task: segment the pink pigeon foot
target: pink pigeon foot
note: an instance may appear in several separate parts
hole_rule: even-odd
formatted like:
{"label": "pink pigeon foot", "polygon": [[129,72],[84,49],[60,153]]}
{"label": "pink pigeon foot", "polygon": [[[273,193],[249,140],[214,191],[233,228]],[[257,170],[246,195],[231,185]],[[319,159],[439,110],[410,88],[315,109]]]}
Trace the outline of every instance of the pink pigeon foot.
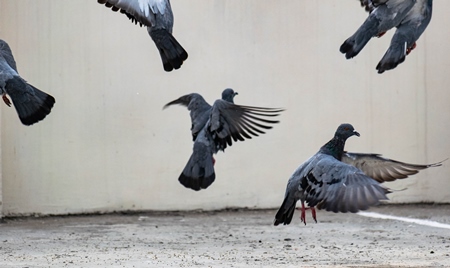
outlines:
{"label": "pink pigeon foot", "polygon": [[5,95],[7,94],[3,94],[2,97],[3,100],[8,107],[11,107],[11,103],[7,96]]}
{"label": "pink pigeon foot", "polygon": [[383,34],[384,36],[386,32],[382,32],[377,35],[378,39],[379,38],[383,36]]}
{"label": "pink pigeon foot", "polygon": [[317,224],[316,213],[316,211],[314,207],[310,207],[306,208],[304,205],[304,202],[301,202],[302,206],[301,208],[297,208],[297,210],[301,210],[301,214],[300,216],[301,222],[303,222],[306,226],[306,210],[310,209],[311,211],[312,217]]}
{"label": "pink pigeon foot", "polygon": [[406,49],[406,55],[408,55],[412,52],[411,51],[415,49],[417,45],[415,41],[412,46]]}

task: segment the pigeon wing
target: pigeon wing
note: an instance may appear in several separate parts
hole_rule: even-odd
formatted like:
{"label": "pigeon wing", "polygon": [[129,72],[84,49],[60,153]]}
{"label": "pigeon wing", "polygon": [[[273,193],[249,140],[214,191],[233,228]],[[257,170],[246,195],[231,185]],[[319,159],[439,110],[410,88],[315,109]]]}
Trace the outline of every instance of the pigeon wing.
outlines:
{"label": "pigeon wing", "polygon": [[170,9],[170,3],[166,0],[104,0],[98,0],[98,3],[103,4],[107,7],[111,8],[114,11],[119,11],[127,16],[132,22],[151,27],[155,25],[155,15],[159,14],[164,15],[166,10]]}
{"label": "pigeon wing", "polygon": [[363,172],[368,176],[381,183],[387,181],[393,181],[397,179],[402,179],[406,178],[410,175],[416,174],[421,170],[431,167],[441,166],[442,161],[437,163],[424,165],[411,164],[398,161],[382,157],[380,154],[375,154],[355,153],[345,152],[342,158],[342,162],[353,166],[359,169]]}
{"label": "pigeon wing", "polygon": [[191,122],[191,130],[193,137],[194,142],[198,134],[203,128],[208,120],[210,115],[211,107],[200,94],[195,93],[191,93],[183,96],[177,99],[166,104],[163,108],[164,109],[171,105],[178,104],[187,107],[190,112]]}
{"label": "pigeon wing", "polygon": [[17,73],[18,73],[16,63],[12,54],[12,52],[8,44],[4,41],[0,39],[0,57],[3,57],[7,64]]}
{"label": "pigeon wing", "polygon": [[356,212],[360,210],[364,210],[374,205],[378,204],[380,200],[387,200],[386,194],[390,191],[353,166],[347,164],[340,161],[329,155],[318,153],[318,156],[310,164],[312,168],[306,168],[305,172],[299,181],[299,186],[303,191],[304,197],[309,206],[317,206],[317,208],[335,212]]}
{"label": "pigeon wing", "polygon": [[266,133],[263,131],[272,128],[271,124],[280,123],[276,120],[272,120],[272,118],[277,116],[284,110],[282,109],[245,106],[237,105],[220,99],[215,101],[214,105],[212,107],[208,129],[214,140],[217,150],[224,150],[227,146],[231,146],[233,141],[243,141],[246,139],[250,139],[255,136]]}

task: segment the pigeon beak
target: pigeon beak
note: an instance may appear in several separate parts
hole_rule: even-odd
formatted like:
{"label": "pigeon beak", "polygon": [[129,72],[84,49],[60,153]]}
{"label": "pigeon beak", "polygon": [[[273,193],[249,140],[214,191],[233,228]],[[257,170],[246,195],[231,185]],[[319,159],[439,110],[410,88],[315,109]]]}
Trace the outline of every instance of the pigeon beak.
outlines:
{"label": "pigeon beak", "polygon": [[238,92],[234,92],[234,96],[239,94],[238,93]]}
{"label": "pigeon beak", "polygon": [[353,134],[359,137],[360,137],[360,134],[356,131],[354,131]]}

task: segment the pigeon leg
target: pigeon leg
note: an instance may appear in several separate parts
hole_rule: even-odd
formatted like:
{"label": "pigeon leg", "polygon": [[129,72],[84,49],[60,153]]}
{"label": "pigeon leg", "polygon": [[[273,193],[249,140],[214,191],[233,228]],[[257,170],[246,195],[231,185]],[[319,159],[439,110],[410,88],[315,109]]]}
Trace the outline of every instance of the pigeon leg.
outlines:
{"label": "pigeon leg", "polygon": [[377,37],[379,38],[383,36],[386,32],[382,32],[378,34]]}
{"label": "pigeon leg", "polygon": [[2,97],[3,100],[8,107],[11,107],[11,103],[7,96],[5,95],[7,94],[3,94]]}
{"label": "pigeon leg", "polygon": [[317,224],[316,213],[315,207],[310,207],[311,211],[312,217]]}
{"label": "pigeon leg", "polygon": [[407,55],[408,55],[412,52],[411,51],[415,49],[417,45],[415,41],[412,46],[408,48],[407,47],[406,54]]}
{"label": "pigeon leg", "polygon": [[214,157],[212,155],[213,166],[214,166],[216,161]]}
{"label": "pigeon leg", "polygon": [[306,215],[305,211],[306,211],[304,204],[304,201],[301,201],[301,217],[300,215],[301,222],[303,222],[306,226]]}
{"label": "pigeon leg", "polygon": [[302,203],[302,207],[300,208],[296,208],[297,210],[301,210],[301,214],[300,218],[302,222],[306,225],[306,210],[311,209],[311,210],[312,217],[317,224],[316,213],[315,207],[311,207],[305,208],[303,201]]}

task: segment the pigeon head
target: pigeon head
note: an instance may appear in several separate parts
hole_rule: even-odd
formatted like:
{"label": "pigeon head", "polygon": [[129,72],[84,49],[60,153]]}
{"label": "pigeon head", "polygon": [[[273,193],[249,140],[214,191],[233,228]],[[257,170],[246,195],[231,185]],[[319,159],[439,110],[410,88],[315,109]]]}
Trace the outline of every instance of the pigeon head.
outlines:
{"label": "pigeon head", "polygon": [[341,124],[336,131],[335,136],[336,137],[346,140],[348,138],[355,135],[359,137],[360,135],[354,128],[351,124],[345,123],[343,124]]}
{"label": "pigeon head", "polygon": [[239,94],[236,92],[234,92],[234,90],[230,88],[225,89],[222,93],[222,99],[229,102],[234,103],[234,96]]}

